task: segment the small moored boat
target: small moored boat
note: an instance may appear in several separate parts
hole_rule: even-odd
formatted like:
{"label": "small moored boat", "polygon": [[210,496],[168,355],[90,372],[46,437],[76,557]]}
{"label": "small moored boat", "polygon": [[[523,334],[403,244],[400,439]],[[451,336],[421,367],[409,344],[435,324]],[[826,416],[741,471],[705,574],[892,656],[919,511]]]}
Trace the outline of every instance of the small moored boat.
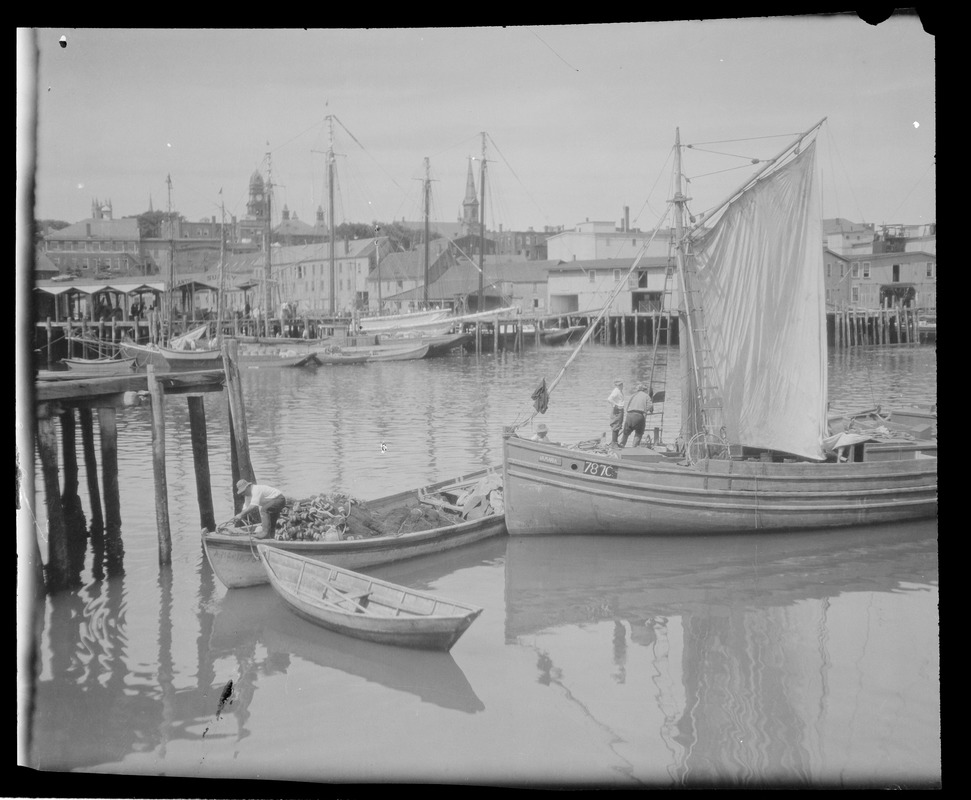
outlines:
{"label": "small moored boat", "polygon": [[135,371],[135,358],[64,358],[63,362],[71,372],[90,377],[99,377],[123,375]]}
{"label": "small moored boat", "polygon": [[[220,528],[215,531],[201,531],[204,549],[215,574],[228,589],[241,588],[267,583],[267,577],[255,553],[257,542],[343,567],[359,569],[445,551],[505,533],[504,507],[498,512],[495,505],[502,501],[490,499],[501,496],[501,477],[495,470],[484,470],[469,475],[394,494],[365,503],[367,510],[378,518],[418,516],[423,509],[436,509],[451,523],[434,528],[346,539],[254,539],[260,524],[236,528]],[[279,523],[278,535],[283,535],[283,523]]]}
{"label": "small moored boat", "polygon": [[273,588],[289,607],[299,615],[318,625],[359,639],[396,646],[447,652],[481,613],[482,608],[411,589],[259,543],[257,553]]}

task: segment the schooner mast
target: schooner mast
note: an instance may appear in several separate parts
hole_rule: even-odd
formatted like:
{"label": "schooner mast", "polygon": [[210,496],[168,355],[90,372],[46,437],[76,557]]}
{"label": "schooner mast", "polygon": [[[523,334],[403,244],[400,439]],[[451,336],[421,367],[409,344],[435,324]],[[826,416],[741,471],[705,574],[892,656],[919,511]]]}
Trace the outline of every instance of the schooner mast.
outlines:
{"label": "schooner mast", "polygon": [[265,210],[265,219],[264,248],[265,252],[264,275],[264,328],[266,337],[270,338],[270,319],[272,314],[271,299],[271,276],[272,272],[271,255],[271,211],[272,177],[270,162],[270,153],[267,151],[267,182],[265,188],[266,205]]}
{"label": "schooner mast", "polygon": [[[484,261],[485,239],[485,189],[486,167],[486,133],[482,131],[482,159],[480,165],[480,190],[481,194],[480,211],[480,236],[479,259],[479,278],[477,310],[478,314],[484,311]],[[498,327],[498,320],[495,325]]]}
{"label": "schooner mast", "polygon": [[430,189],[429,168],[429,158],[425,157],[424,161],[425,165],[425,175],[423,188],[424,204],[424,275],[423,308],[428,310],[429,306],[429,218],[430,211],[429,206]]}
{"label": "schooner mast", "polygon": [[335,235],[334,186],[334,178],[335,158],[333,144],[333,117],[329,115],[327,119],[329,127],[329,145],[327,153],[328,210],[329,216],[329,240],[330,285],[331,303],[331,315],[336,318],[337,312],[337,287],[335,253],[336,240]]}

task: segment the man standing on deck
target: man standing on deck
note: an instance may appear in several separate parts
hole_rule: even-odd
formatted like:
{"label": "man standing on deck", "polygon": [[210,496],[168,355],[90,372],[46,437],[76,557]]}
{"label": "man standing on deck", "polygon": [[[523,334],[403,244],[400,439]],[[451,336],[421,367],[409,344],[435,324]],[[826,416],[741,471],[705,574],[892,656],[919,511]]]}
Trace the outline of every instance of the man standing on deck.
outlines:
{"label": "man standing on deck", "polygon": [[255,538],[262,539],[274,539],[276,522],[286,502],[285,496],[279,490],[269,486],[254,484],[244,479],[240,479],[236,485],[236,493],[245,496],[246,502],[240,512],[233,517],[234,522],[240,520],[253,511],[258,509],[260,514],[262,526],[262,534]]}
{"label": "man standing on deck", "polygon": [[627,403],[626,414],[620,448],[625,447],[630,434],[634,433],[633,447],[639,446],[646,426],[646,416],[653,411],[653,407],[648,388],[644,383],[637,385],[635,392]]}
{"label": "man standing on deck", "polygon": [[614,381],[614,388],[606,400],[612,407],[610,423],[610,427],[612,432],[612,443],[616,445],[621,431],[624,415],[624,407],[623,382],[620,378]]}

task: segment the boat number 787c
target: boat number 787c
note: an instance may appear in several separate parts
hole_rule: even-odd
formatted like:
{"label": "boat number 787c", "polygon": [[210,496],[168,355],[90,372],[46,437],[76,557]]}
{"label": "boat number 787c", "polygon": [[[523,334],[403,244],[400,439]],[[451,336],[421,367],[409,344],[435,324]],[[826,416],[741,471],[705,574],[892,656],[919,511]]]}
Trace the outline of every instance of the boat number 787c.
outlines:
{"label": "boat number 787c", "polygon": [[584,462],[583,473],[600,477],[617,478],[617,473],[616,466],[612,465],[595,462]]}

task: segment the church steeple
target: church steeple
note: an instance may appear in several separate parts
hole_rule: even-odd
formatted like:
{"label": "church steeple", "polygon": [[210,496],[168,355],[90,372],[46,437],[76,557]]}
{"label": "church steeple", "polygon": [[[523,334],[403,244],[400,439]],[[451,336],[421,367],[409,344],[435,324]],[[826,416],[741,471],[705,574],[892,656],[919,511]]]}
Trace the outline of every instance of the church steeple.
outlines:
{"label": "church steeple", "polygon": [[461,221],[465,229],[468,234],[474,233],[478,229],[479,221],[479,202],[477,195],[472,164],[472,157],[469,157],[466,194],[462,204],[463,208],[463,215]]}

